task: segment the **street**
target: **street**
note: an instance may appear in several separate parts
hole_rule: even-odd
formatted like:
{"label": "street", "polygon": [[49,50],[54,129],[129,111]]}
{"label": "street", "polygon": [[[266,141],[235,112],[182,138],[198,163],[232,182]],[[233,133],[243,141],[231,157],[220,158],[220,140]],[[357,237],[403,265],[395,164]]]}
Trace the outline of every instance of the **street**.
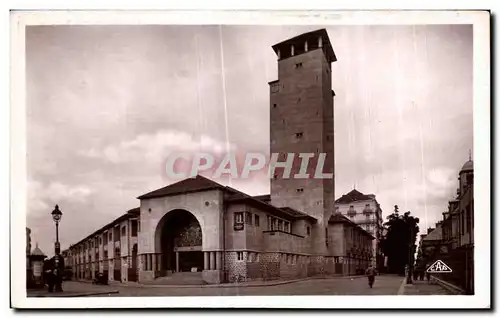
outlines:
{"label": "street", "polygon": [[[369,289],[366,277],[348,278],[342,277],[319,279],[313,279],[278,285],[268,286],[218,287],[158,286],[146,286],[142,285],[132,286],[115,285],[101,286],[78,282],[64,282],[65,293],[75,293],[79,291],[84,297],[86,292],[91,297],[130,297],[143,296],[147,297],[162,296],[222,296],[273,295],[277,296],[296,295],[398,295],[398,293],[417,295],[442,295],[448,292],[438,285],[431,285],[426,282],[415,282],[415,285],[403,286],[403,277],[392,275],[376,276],[374,287]],[[95,295],[96,291],[102,294]],[[46,295],[50,297],[58,295]]]}

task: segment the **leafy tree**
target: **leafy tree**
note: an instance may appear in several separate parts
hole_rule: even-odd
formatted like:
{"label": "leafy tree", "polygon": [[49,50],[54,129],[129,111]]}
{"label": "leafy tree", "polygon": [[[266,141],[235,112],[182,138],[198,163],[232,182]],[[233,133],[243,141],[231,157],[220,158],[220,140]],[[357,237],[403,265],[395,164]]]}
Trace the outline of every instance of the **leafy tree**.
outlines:
{"label": "leafy tree", "polygon": [[418,224],[420,220],[416,217],[412,216],[410,211],[400,214],[398,205],[395,205],[393,213],[387,217],[387,222],[383,224],[387,229],[387,233],[381,243],[383,252],[388,258],[388,266],[387,271],[390,273],[404,274],[405,264],[414,264],[414,256],[416,249],[415,243],[419,230]]}

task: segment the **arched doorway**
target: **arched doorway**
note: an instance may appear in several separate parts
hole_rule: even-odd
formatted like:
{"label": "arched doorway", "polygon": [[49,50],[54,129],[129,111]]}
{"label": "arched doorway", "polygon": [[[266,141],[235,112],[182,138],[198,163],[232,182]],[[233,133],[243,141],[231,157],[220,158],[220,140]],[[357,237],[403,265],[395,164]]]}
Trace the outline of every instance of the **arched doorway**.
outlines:
{"label": "arched doorway", "polygon": [[202,248],[202,232],[200,224],[193,214],[185,210],[179,209],[168,212],[158,224],[155,235],[155,248],[161,259],[159,271],[156,276],[164,276],[171,272],[191,272],[194,267],[199,272],[203,270],[204,262]]}

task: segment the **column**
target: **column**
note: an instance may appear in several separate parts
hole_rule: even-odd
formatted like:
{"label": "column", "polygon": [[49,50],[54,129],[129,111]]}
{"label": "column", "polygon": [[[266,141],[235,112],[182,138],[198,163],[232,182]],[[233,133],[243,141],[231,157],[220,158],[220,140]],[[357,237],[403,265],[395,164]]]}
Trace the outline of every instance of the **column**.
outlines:
{"label": "column", "polygon": [[152,271],[155,272],[157,271],[156,264],[157,263],[156,260],[156,254],[152,254]]}
{"label": "column", "polygon": [[179,252],[176,252],[176,272],[179,272]]}
{"label": "column", "polygon": [[158,269],[163,272],[164,272],[163,275],[166,275],[166,272],[164,268],[163,269],[162,258],[162,254],[158,254]]}
{"label": "column", "polygon": [[218,251],[219,252],[216,252],[217,255],[216,260],[216,268],[217,270],[221,270],[222,268],[222,252]]}
{"label": "column", "polygon": [[216,252],[210,252],[210,270],[214,270],[215,268],[215,256]]}
{"label": "column", "polygon": [[203,252],[204,256],[204,270],[208,270],[209,268],[209,252]]}

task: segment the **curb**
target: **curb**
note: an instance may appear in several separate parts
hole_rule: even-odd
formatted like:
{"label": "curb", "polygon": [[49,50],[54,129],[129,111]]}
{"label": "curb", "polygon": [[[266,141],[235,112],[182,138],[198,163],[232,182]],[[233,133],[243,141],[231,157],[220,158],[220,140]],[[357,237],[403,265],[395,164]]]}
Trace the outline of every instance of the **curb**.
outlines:
{"label": "curb", "polygon": [[84,297],[100,295],[109,294],[117,294],[120,292],[117,290],[112,290],[106,292],[102,291],[96,292],[91,292],[77,293],[79,292],[64,294],[58,294],[60,295],[52,294],[53,295],[47,294],[30,296],[26,296],[29,298],[33,297],[34,298],[50,298],[71,297]]}
{"label": "curb", "polygon": [[[358,275],[356,276],[332,276],[310,277],[300,279],[283,281],[284,280],[277,280],[273,282],[264,283],[266,282],[252,284],[244,283],[240,284],[236,283],[212,284],[198,285],[184,285],[152,284],[147,284],[133,283],[129,284],[110,281],[109,285],[114,286],[121,287],[144,288],[232,288],[253,287],[257,287],[274,286],[288,284],[298,282],[311,280],[318,279],[356,279],[364,277],[364,275]],[[73,281],[75,282],[79,282],[92,284],[92,281]]]}
{"label": "curb", "polygon": [[439,285],[450,292],[456,295],[464,295],[466,294],[464,290],[459,287],[454,285],[450,283],[440,279],[434,276],[431,276],[431,281],[435,281]]}

